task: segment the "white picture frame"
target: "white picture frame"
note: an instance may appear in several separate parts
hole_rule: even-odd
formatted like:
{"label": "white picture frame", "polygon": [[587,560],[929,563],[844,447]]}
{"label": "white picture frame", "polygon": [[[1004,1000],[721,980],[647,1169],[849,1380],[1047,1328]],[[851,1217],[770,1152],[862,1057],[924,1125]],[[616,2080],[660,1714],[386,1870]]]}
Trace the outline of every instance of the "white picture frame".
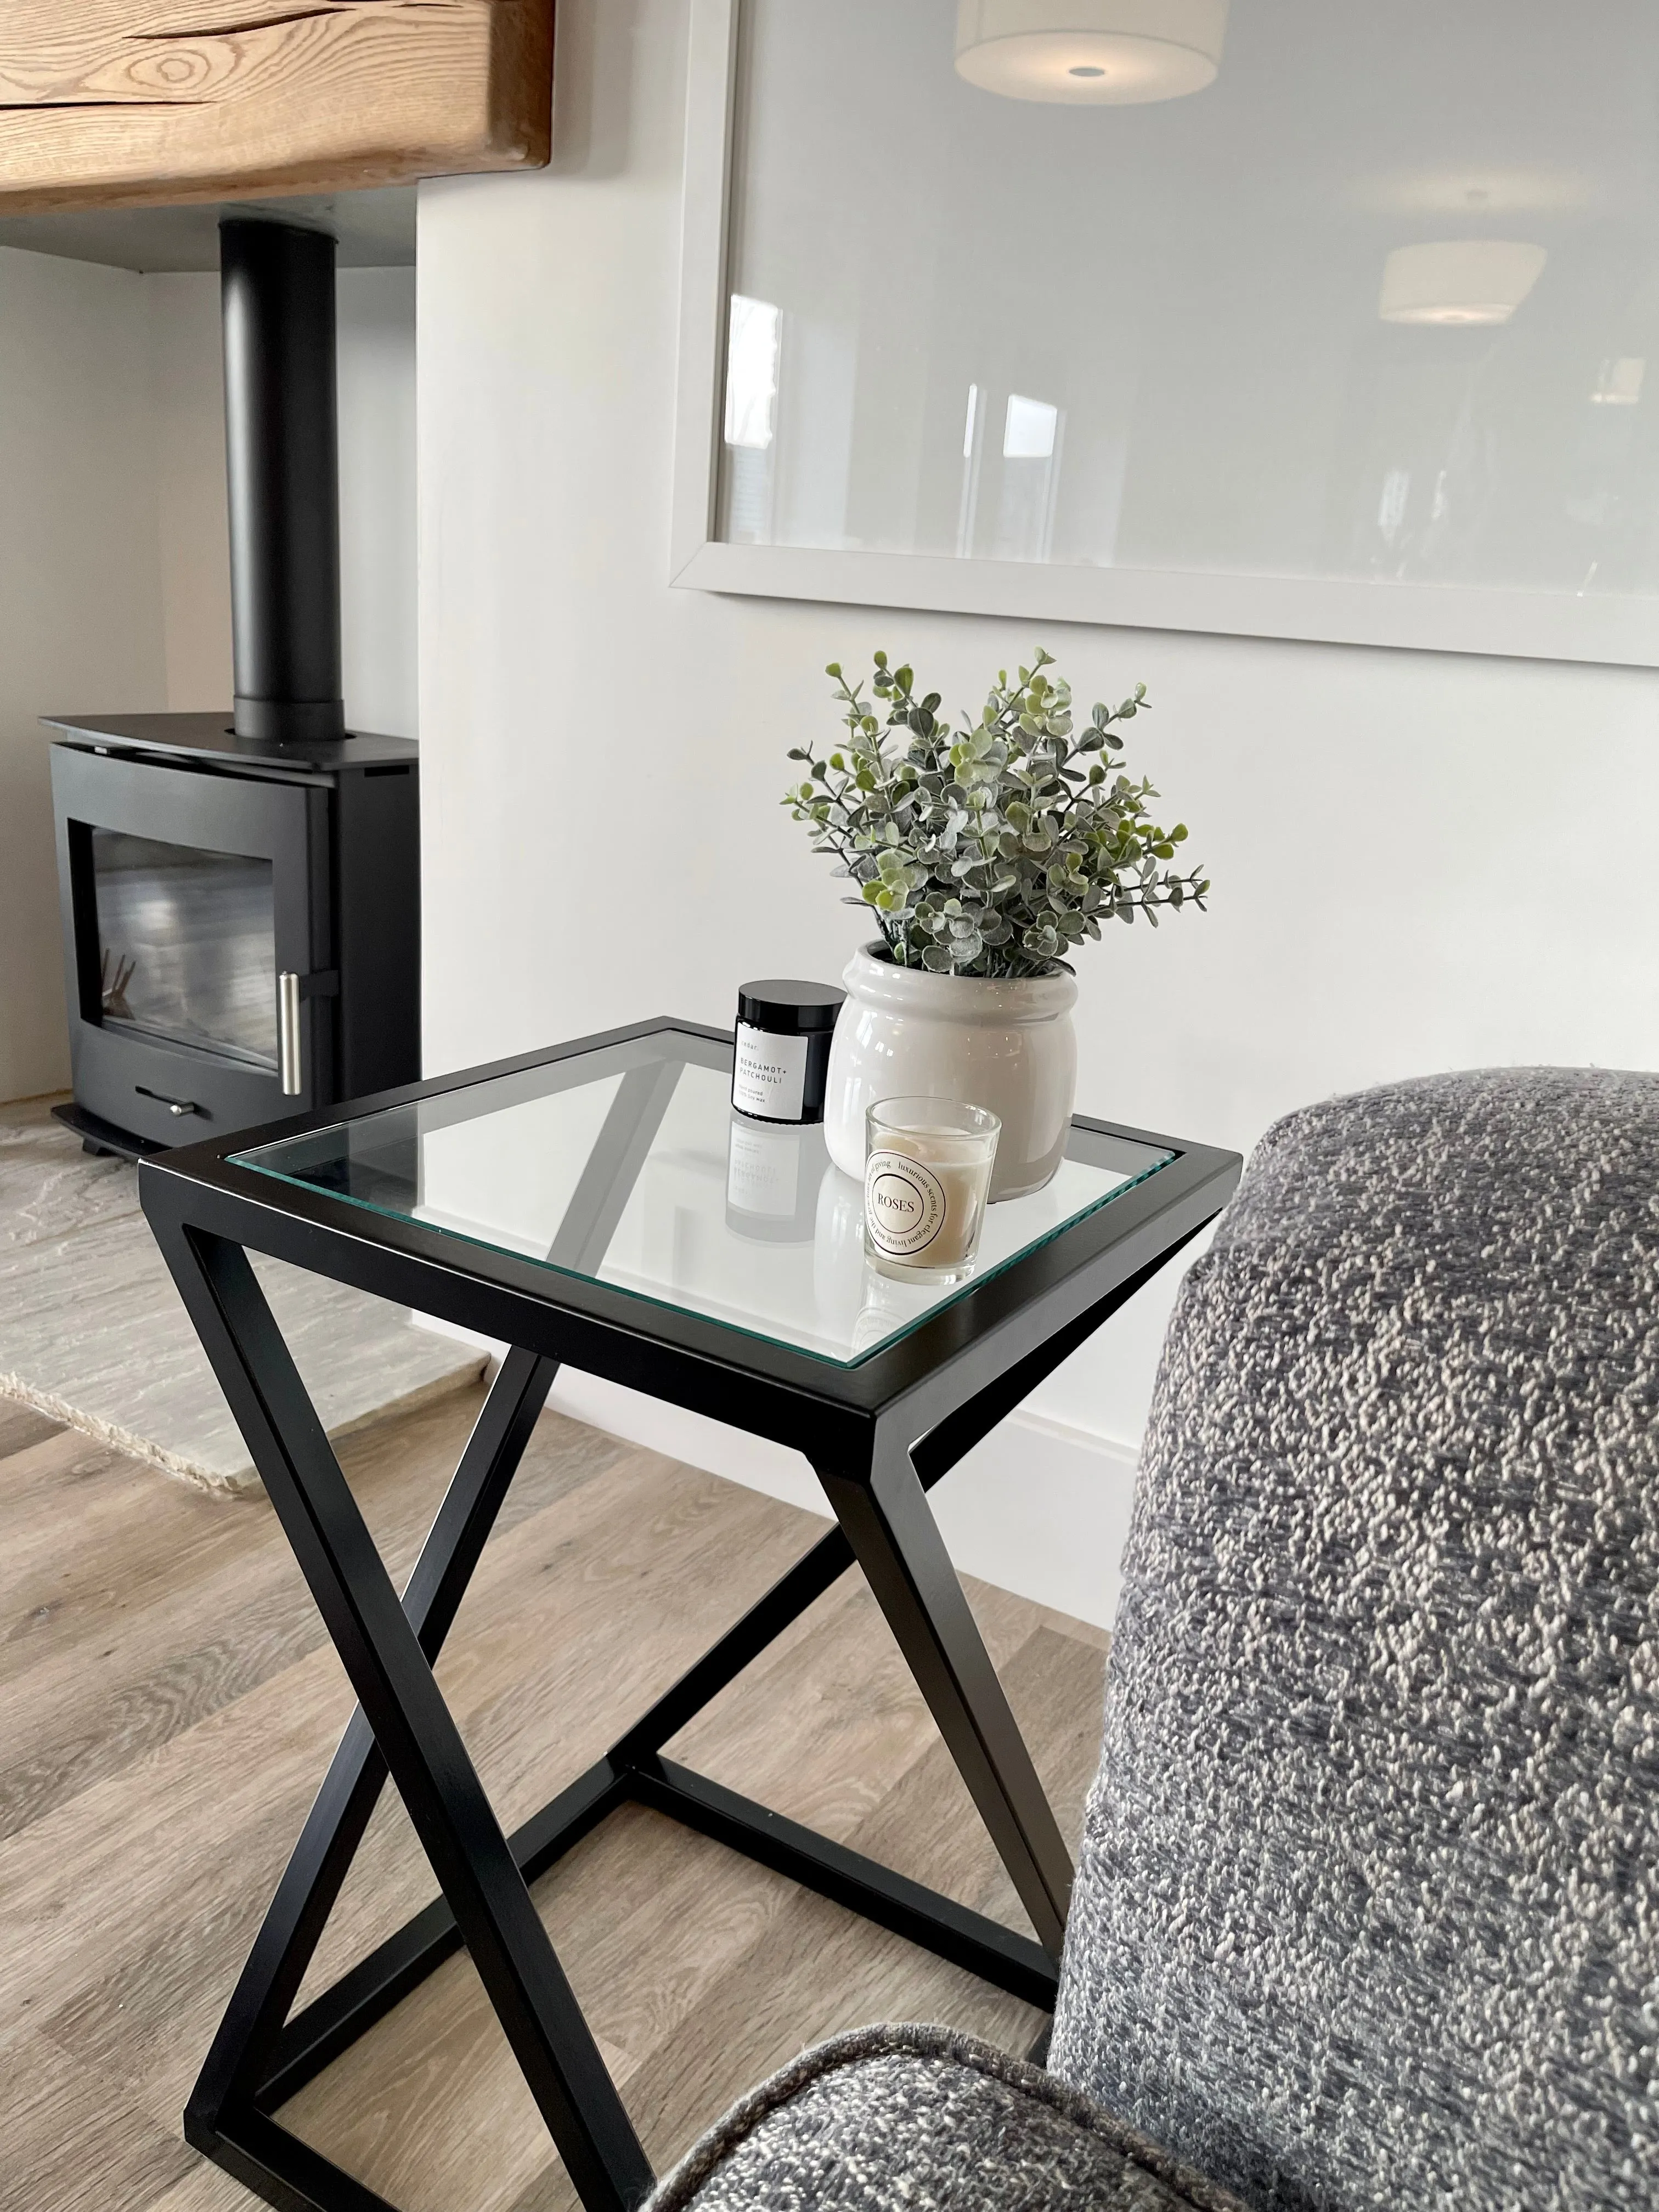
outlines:
{"label": "white picture frame", "polygon": [[717,536],[740,0],[690,0],[678,362],[669,581],[678,588],[763,597],[1103,625],[1611,665],[1659,667],[1659,598],[1285,575],[1163,571],[725,542]]}

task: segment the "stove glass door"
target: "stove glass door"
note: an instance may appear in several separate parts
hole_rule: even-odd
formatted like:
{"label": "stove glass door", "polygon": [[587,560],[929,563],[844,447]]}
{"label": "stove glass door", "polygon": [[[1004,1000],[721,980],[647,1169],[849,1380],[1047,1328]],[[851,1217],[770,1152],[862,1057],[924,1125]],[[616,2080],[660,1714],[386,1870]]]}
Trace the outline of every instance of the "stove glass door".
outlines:
{"label": "stove glass door", "polygon": [[100,984],[102,1023],[228,1055],[253,1066],[274,1070],[277,1064],[276,963],[272,861],[93,827],[91,843],[99,938]]}

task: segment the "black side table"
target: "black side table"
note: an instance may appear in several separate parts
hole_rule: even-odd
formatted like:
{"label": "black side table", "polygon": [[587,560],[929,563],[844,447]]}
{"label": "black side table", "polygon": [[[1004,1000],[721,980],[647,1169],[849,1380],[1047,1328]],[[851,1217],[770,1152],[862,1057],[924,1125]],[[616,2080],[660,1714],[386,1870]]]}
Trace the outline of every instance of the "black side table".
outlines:
{"label": "black side table", "polygon": [[[531,1899],[528,1885],[625,1800],[650,1804],[1039,2007],[1052,2009],[1073,1871],[1061,1837],[932,1516],[925,1492],[1220,1209],[1239,1177],[1239,1156],[1079,1119],[1058,1176],[1044,1192],[990,1210],[975,1276],[966,1285],[911,1289],[864,1269],[856,1187],[828,1166],[820,1133],[734,1122],[727,1104],[732,1042],[722,1034],[663,1020],[397,1091],[302,1121],[165,1154],[140,1167],[143,1205],[360,1701],[250,1955],[184,2117],[191,2142],[284,2212],[388,2212],[383,2200],[278,2124],[273,2112],[465,1942],[584,2205],[601,2212],[638,2203],[653,2172]],[[837,1523],[590,1769],[509,1838],[498,1823],[431,1671],[562,1361],[800,1449],[820,1480]],[[867,1578],[1033,1923],[1032,1941],[674,1762],[660,1748],[856,1560]],[[401,1601],[388,1577],[248,1262],[250,1248],[510,1345]],[[389,1772],[437,1877],[442,1896],[292,2019],[289,2012]]]}

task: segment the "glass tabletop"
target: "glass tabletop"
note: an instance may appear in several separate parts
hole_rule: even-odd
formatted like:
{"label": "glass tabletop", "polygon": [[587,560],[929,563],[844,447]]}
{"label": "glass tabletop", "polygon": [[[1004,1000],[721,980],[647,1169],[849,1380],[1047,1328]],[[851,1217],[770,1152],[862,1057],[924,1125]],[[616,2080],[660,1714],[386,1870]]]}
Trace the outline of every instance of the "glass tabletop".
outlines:
{"label": "glass tabletop", "polygon": [[720,1323],[843,1366],[852,1366],[1174,1159],[1171,1151],[1078,1128],[1055,1176],[1042,1191],[988,1208],[974,1274],[963,1283],[910,1285],[877,1273],[864,1259],[861,1187],[830,1164],[821,1129],[748,1121],[730,1108],[730,1047],[690,1031],[667,1030],[444,1091],[430,1097],[231,1154],[234,1163],[301,1187]]}

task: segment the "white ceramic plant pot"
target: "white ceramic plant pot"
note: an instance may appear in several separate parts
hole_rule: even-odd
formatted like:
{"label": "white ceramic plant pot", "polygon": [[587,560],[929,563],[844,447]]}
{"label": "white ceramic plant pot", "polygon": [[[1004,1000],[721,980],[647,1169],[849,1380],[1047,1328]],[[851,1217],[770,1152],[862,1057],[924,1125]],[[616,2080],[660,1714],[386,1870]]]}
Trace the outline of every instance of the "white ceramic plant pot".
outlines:
{"label": "white ceramic plant pot", "polygon": [[862,1179],[867,1107],[884,1099],[914,1095],[944,1097],[989,1109],[1003,1121],[990,1192],[992,1202],[1034,1192],[1051,1180],[1062,1154],[1076,1091],[1076,1043],[1071,1013],[1078,995],[1075,979],[1064,969],[1042,976],[1011,979],[965,978],[897,966],[872,946],[856,953],[842,976],[848,994],[834,1033],[828,1076],[824,1130],[831,1158],[844,1173]]}

